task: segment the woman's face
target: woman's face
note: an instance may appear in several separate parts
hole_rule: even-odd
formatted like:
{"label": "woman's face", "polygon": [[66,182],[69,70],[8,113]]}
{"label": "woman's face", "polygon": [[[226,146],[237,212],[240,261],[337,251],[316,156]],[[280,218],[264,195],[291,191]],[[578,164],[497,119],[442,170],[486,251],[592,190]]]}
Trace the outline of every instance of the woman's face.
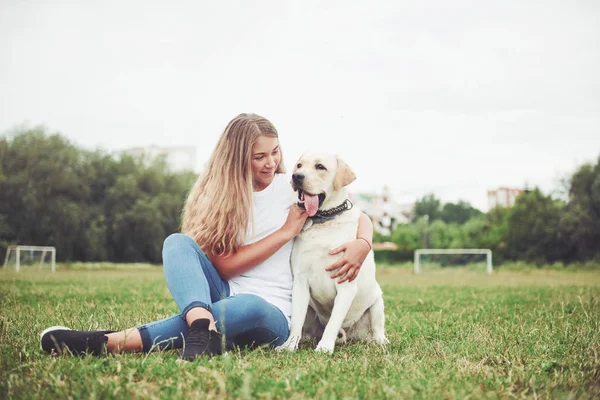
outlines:
{"label": "woman's face", "polygon": [[255,191],[262,191],[273,181],[276,170],[281,160],[279,145],[278,139],[274,137],[260,136],[257,141],[252,147],[251,155],[252,159],[252,164],[253,186]]}

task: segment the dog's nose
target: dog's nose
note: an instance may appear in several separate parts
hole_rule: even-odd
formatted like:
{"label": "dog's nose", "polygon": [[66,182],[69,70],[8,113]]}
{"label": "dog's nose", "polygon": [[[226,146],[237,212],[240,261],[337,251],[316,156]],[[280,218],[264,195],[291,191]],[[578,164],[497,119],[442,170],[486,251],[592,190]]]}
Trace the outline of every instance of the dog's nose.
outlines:
{"label": "dog's nose", "polygon": [[293,181],[297,183],[301,183],[304,180],[305,176],[303,173],[293,173],[292,176]]}

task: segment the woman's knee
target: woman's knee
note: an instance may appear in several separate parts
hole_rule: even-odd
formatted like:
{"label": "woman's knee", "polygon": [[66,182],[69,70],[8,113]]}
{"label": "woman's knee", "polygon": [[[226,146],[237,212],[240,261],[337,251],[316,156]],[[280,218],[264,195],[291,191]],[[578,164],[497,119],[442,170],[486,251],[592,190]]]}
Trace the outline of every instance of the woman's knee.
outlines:
{"label": "woman's knee", "polygon": [[186,264],[185,260],[189,257],[190,253],[196,251],[194,247],[198,247],[193,239],[186,235],[177,233],[168,236],[163,243],[162,256],[164,273],[168,277],[174,274],[177,276],[183,272],[182,266]]}
{"label": "woman's knee", "polygon": [[197,243],[190,237],[184,234],[178,233],[170,234],[164,241],[162,251],[163,263],[166,267],[170,260],[178,260],[179,257],[185,254],[190,254],[190,252],[196,253],[200,253],[201,251]]}
{"label": "woman's knee", "polygon": [[166,238],[163,243],[163,255],[167,251],[179,249],[183,247],[198,246],[193,239],[187,235],[180,233],[173,233]]}

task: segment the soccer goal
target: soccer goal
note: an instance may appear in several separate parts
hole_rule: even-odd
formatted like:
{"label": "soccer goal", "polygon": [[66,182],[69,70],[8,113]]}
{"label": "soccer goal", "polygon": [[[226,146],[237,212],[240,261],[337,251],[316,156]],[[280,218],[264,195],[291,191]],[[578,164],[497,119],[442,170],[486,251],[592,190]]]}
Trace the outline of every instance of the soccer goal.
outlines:
{"label": "soccer goal", "polygon": [[490,249],[417,249],[414,254],[414,271],[417,275],[422,272],[420,258],[421,260],[421,255],[442,254],[449,254],[453,255],[458,254],[482,254],[486,255],[487,265],[487,273],[490,274],[492,273],[492,253]]}
{"label": "soccer goal", "polygon": [[3,268],[5,269],[14,265],[17,272],[18,272],[25,267],[35,267],[41,270],[45,265],[50,264],[52,272],[55,272],[56,266],[56,250],[54,246],[37,246],[17,245],[15,246],[9,246],[6,253]]}

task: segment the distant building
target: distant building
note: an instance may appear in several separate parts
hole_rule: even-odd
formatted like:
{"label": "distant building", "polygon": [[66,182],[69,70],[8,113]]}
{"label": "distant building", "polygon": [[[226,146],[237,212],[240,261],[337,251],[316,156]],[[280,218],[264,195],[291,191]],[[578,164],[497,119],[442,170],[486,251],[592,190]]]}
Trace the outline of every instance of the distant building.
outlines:
{"label": "distant building", "polygon": [[389,194],[389,189],[384,186],[382,194],[374,193],[355,193],[351,195],[351,201],[357,205],[361,210],[370,217],[377,232],[383,235],[389,236],[398,224],[405,224],[411,221],[414,210],[414,203],[404,204],[400,203]]}
{"label": "distant building", "polygon": [[175,172],[194,171],[196,168],[196,148],[191,146],[169,147],[148,146],[144,147],[137,147],[123,150],[123,152],[137,158],[140,158],[149,163],[158,158],[163,157],[170,171]]}
{"label": "distant building", "polygon": [[495,190],[488,190],[488,206],[490,210],[498,206],[506,208],[512,207],[515,203],[516,197],[526,191],[522,189],[514,188],[501,187]]}

